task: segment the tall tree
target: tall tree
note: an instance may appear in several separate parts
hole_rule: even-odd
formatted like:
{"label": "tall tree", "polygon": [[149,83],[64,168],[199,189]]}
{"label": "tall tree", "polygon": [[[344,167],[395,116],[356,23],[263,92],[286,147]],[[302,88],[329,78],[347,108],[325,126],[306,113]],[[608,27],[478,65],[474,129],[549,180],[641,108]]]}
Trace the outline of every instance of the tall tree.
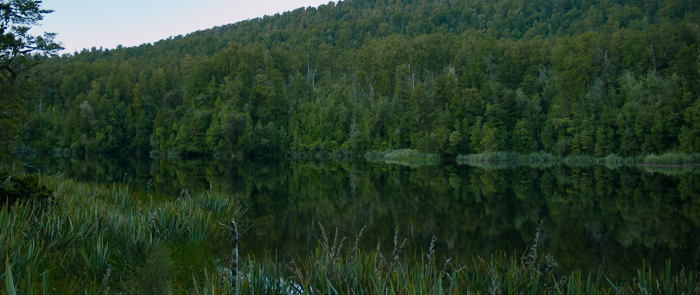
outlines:
{"label": "tall tree", "polygon": [[62,48],[53,41],[55,33],[46,33],[42,36],[34,37],[28,33],[29,29],[43,19],[43,15],[52,11],[39,8],[42,1],[34,0],[1,0],[0,5],[0,159],[12,152],[18,140],[22,125],[26,116],[23,106],[25,100],[32,97],[32,90],[30,78],[27,74],[28,69],[34,64],[29,54],[35,52],[42,52],[46,54],[54,53]]}

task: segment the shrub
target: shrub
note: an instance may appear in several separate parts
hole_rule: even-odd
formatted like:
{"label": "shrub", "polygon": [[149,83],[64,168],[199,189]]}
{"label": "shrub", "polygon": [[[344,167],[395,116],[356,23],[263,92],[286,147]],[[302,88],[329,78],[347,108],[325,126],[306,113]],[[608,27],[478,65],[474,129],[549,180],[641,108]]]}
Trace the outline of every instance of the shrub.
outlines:
{"label": "shrub", "polygon": [[11,205],[19,201],[28,204],[43,204],[47,202],[52,193],[45,185],[40,184],[38,175],[27,174],[23,175],[12,175],[8,170],[2,170],[0,173],[0,206]]}

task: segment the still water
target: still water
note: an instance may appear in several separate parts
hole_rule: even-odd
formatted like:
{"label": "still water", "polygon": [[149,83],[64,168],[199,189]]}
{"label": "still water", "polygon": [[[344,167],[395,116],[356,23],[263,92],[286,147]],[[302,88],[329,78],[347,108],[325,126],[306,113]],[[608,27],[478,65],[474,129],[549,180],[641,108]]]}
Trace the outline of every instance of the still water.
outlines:
{"label": "still water", "polygon": [[247,209],[244,222],[253,226],[241,240],[241,253],[260,258],[267,255],[282,260],[306,255],[315,249],[321,236],[319,223],[323,225],[332,242],[336,227],[341,238],[347,235],[346,248],[366,225],[359,245],[366,250],[375,250],[379,241],[386,256],[393,250],[394,233],[398,231],[399,245],[404,238],[409,242],[404,255],[417,256],[427,252],[432,238],[436,237],[435,250],[436,257],[469,264],[475,256],[486,257],[501,252],[518,257],[531,245],[535,237],[537,224],[542,221],[539,253],[551,255],[563,271],[581,270],[585,273],[602,268],[610,278],[632,278],[645,262],[658,270],[670,258],[674,269],[697,270],[700,257],[700,174],[696,168],[679,169],[644,167],[578,167],[558,166],[547,168],[520,167],[499,169],[474,167],[452,163],[415,167],[360,160],[342,161],[280,160],[227,161],[215,159],[181,159],[175,160],[95,156],[81,156],[72,158],[40,157],[28,161],[44,173],[62,172],[64,176],[91,182],[127,182],[137,195],[176,198],[186,189],[192,195],[214,187],[241,198]]}

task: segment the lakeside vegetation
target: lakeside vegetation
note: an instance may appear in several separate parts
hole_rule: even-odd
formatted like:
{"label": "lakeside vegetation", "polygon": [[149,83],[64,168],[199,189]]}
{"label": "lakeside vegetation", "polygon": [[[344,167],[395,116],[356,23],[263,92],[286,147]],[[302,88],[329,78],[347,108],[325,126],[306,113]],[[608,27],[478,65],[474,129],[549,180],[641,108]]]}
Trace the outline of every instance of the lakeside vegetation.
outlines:
{"label": "lakeside vegetation", "polygon": [[290,257],[288,253],[308,253],[312,247],[295,241],[315,241],[320,237],[312,225],[320,220],[328,228],[339,227],[344,235],[350,236],[366,225],[364,249],[373,249],[378,238],[391,237],[396,226],[403,233],[411,233],[410,253],[419,252],[429,244],[432,236],[437,236],[436,249],[461,264],[469,263],[472,256],[488,257],[497,251],[512,253],[522,251],[532,240],[536,223],[544,219],[547,236],[546,250],[556,257],[562,269],[590,272],[604,264],[606,274],[615,279],[632,277],[644,258],[658,270],[662,260],[698,262],[694,251],[700,243],[696,233],[700,227],[697,197],[700,193],[698,169],[656,169],[624,165],[614,169],[604,166],[574,166],[558,165],[548,169],[538,169],[527,166],[510,169],[493,170],[447,162],[437,165],[412,168],[361,159],[349,161],[287,160],[224,161],[210,158],[185,158],[177,160],[124,157],[110,159],[102,155],[81,155],[70,158],[37,158],[31,163],[50,175],[62,170],[67,177],[100,183],[121,182],[126,172],[132,179],[130,187],[137,191],[145,191],[151,178],[154,194],[178,196],[184,187],[194,195],[209,189],[210,184],[242,199],[255,226],[251,230],[252,238],[244,239],[242,247],[255,257],[264,257],[266,252],[278,249],[280,257]]}
{"label": "lakeside vegetation", "polygon": [[364,156],[365,159],[372,161],[379,161],[390,164],[405,165],[403,166],[416,167],[438,165],[441,159],[439,155],[432,153],[425,153],[410,149],[399,149],[397,150],[375,151],[367,152]]}
{"label": "lakeside vegetation", "polygon": [[381,159],[404,160],[416,160],[420,159],[431,160],[438,160],[440,159],[439,155],[432,153],[423,153],[415,150],[409,149],[400,149],[396,150],[376,151],[371,151],[365,154],[365,158],[370,159]]}
{"label": "lakeside vegetation", "polygon": [[[230,251],[230,237],[227,229],[219,224],[242,216],[238,203],[229,196],[213,190],[192,197],[184,191],[179,197],[136,195],[130,191],[127,180],[107,186],[76,182],[57,175],[41,175],[38,181],[52,191],[51,200],[42,204],[7,204],[0,209],[0,225],[4,229],[0,234],[0,249],[5,265],[0,269],[1,291],[7,294],[64,294],[88,292],[94,294],[227,294],[231,291],[229,273],[226,268]],[[314,252],[289,261],[280,262],[271,257],[241,260],[241,294],[291,294],[314,293],[361,294],[480,294],[578,294],[695,294],[700,286],[700,278],[696,270],[672,268],[669,261],[662,269],[651,270],[647,265],[641,265],[636,277],[610,280],[604,272],[584,273],[580,271],[564,272],[559,269],[554,257],[541,251],[541,243],[547,234],[540,223],[534,237],[522,256],[500,253],[485,257],[473,256],[472,263],[438,262],[439,253],[432,243],[416,253],[405,252],[407,242],[399,233],[376,245],[376,250],[367,251],[359,248],[364,229],[349,239],[327,231],[319,224],[321,237]]]}
{"label": "lakeside vegetation", "polygon": [[[314,252],[291,263],[277,263],[266,260],[259,262],[249,261],[244,268],[250,273],[242,279],[240,294],[528,294],[562,294],[700,294],[700,274],[683,268],[679,273],[672,273],[670,262],[660,271],[653,271],[644,266],[639,269],[636,277],[624,280],[614,281],[601,272],[585,274],[579,271],[566,274],[559,272],[556,262],[552,256],[538,252],[539,230],[532,245],[525,254],[519,257],[509,256],[503,253],[495,254],[488,258],[474,257],[472,264],[460,265],[451,263],[449,259],[443,264],[436,263],[436,254],[431,244],[427,252],[407,256],[401,249],[408,241],[399,242],[396,232],[393,241],[393,250],[382,250],[379,242],[375,251],[364,252],[357,250],[357,244],[362,235],[362,230],[355,238],[355,242],[343,248],[346,237],[341,238],[336,234],[331,243],[321,224],[322,238]],[[226,277],[220,275],[207,280],[204,294],[228,294],[232,291]]]}
{"label": "lakeside vegetation", "polygon": [[[62,294],[81,293],[102,294],[124,292],[128,293],[155,294],[148,291],[166,286],[168,290],[182,292],[193,288],[192,279],[203,280],[205,269],[213,267],[219,259],[227,254],[221,251],[229,239],[223,234],[220,224],[241,216],[240,207],[235,198],[215,190],[192,196],[185,190],[178,196],[135,195],[129,188],[128,179],[108,185],[96,185],[63,178],[59,175],[40,175],[37,180],[51,192],[49,199],[40,204],[4,204],[0,210],[0,250],[3,264],[0,277],[4,294]],[[9,178],[3,180],[3,186],[14,185]]]}
{"label": "lakeside vegetation", "polygon": [[700,154],[697,153],[693,154],[671,152],[660,155],[653,154],[645,156],[642,162],[643,164],[656,165],[676,165],[689,164],[696,165],[700,164]]}
{"label": "lakeside vegetation", "polygon": [[560,156],[545,152],[540,152],[528,154],[524,154],[513,152],[485,152],[480,154],[459,155],[456,161],[460,164],[484,167],[499,168],[512,168],[523,165],[541,168],[551,167],[556,165],[579,166],[583,166],[604,165],[610,167],[618,167],[622,165],[632,165],[636,164],[654,166],[693,165],[700,165],[700,153],[691,154],[671,152],[660,155],[653,154],[644,156],[628,157],[624,157],[614,154],[610,154],[604,157],[600,157],[584,155]]}
{"label": "lakeside vegetation", "polygon": [[[94,49],[61,56],[29,56],[32,51],[50,55],[60,49],[51,33],[41,39],[26,34],[50,10],[39,10],[40,0],[2,2],[0,75],[0,161],[10,154],[36,150],[62,154],[149,154],[169,158],[207,154],[223,159],[254,155],[291,155],[298,159],[357,157],[420,168],[416,170],[369,162],[374,170],[360,175],[349,163],[311,164],[285,174],[260,168],[265,179],[253,179],[253,172],[236,166],[238,178],[219,182],[246,182],[239,190],[259,198],[257,224],[269,223],[262,233],[280,241],[286,227],[302,231],[300,224],[324,215],[342,216],[343,226],[354,226],[350,208],[364,214],[373,210],[385,214],[369,222],[406,220],[412,234],[437,233],[425,252],[408,253],[397,229],[393,235],[393,252],[377,243],[375,252],[359,249],[361,230],[353,243],[336,233],[331,240],[319,223],[321,237],[315,252],[282,262],[269,256],[241,261],[241,293],[402,294],[406,293],[557,294],[700,294],[697,262],[679,268],[677,261],[697,261],[695,229],[699,228],[697,175],[654,167],[643,168],[679,178],[614,171],[597,166],[700,164],[700,4],[692,1],[481,1],[347,0],[210,29],[132,48]],[[62,174],[34,176],[0,172],[0,264],[0,292],[7,294],[215,294],[232,292],[228,264],[231,240],[225,223],[243,218],[241,197],[212,188],[192,195],[185,189],[173,194],[154,194],[152,178],[137,179],[148,187],[136,194],[126,173],[105,186],[64,179]],[[533,241],[524,254],[472,253],[471,262],[438,262],[437,238],[445,245],[486,252],[477,236],[487,236],[489,245]],[[655,269],[641,261],[636,277],[616,265],[608,272],[582,271],[609,261],[633,264],[650,247],[652,256],[673,253],[675,260]],[[476,168],[459,176],[457,169],[437,173],[432,164],[460,154],[459,162],[486,168],[519,165],[566,165],[545,172],[523,167],[507,172]],[[548,223],[557,230],[552,253],[582,252],[587,261],[566,261],[571,271],[562,271],[549,253],[539,253]],[[155,182],[195,182],[206,178],[209,167],[193,166],[185,171],[173,169]],[[349,169],[343,178],[330,174],[330,169]],[[314,180],[293,182],[304,174],[316,176]],[[538,223],[535,235],[521,229]],[[270,221],[279,216],[288,217],[283,225]],[[294,207],[294,216],[281,208]],[[290,196],[296,190],[313,192]]]}

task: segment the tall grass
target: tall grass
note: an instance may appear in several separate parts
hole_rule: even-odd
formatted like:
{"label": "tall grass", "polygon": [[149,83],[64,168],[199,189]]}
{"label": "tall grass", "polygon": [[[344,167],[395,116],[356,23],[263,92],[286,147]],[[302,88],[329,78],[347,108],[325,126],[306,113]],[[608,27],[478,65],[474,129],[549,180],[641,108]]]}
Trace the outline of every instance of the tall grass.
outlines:
{"label": "tall grass", "polygon": [[645,156],[641,162],[645,164],[656,165],[668,165],[691,164],[696,165],[700,164],[700,153],[689,154],[685,153],[670,152],[660,155],[653,154]]}
{"label": "tall grass", "polygon": [[341,160],[352,159],[357,158],[357,154],[353,151],[341,150],[330,152],[321,151],[317,152],[300,152],[296,151],[288,154],[289,157],[294,160],[326,160],[330,159],[337,160]]}
{"label": "tall grass", "polygon": [[399,150],[376,151],[370,151],[365,154],[365,159],[372,161],[379,161],[391,164],[406,165],[404,166],[414,167],[431,166],[439,164],[440,160],[439,155],[431,153],[424,153],[411,149],[397,149]]}
{"label": "tall grass", "polygon": [[[7,294],[67,294],[76,293],[99,294],[231,294],[231,272],[226,269],[230,242],[227,229],[220,224],[241,216],[240,207],[234,199],[214,190],[191,196],[185,190],[177,197],[138,201],[125,184],[99,185],[81,183],[56,175],[39,178],[53,191],[54,201],[41,211],[24,204],[5,205],[0,210],[0,254],[4,263],[0,268],[0,292]],[[284,263],[268,257],[257,261],[252,259],[241,262],[240,294],[700,294],[700,278],[697,272],[684,270],[672,274],[670,262],[661,271],[653,271],[643,264],[637,277],[618,281],[609,280],[602,272],[587,274],[576,271],[564,274],[551,256],[540,253],[541,227],[525,255],[515,256],[497,253],[488,258],[474,257],[471,263],[459,265],[448,262],[438,264],[433,242],[423,254],[404,254],[406,241],[396,232],[387,250],[383,243],[378,243],[375,250],[367,251],[357,248],[363,231],[350,240],[336,234],[328,235],[321,224],[321,239],[313,253]]]}
{"label": "tall grass", "polygon": [[[242,278],[240,294],[558,294],[700,294],[700,277],[697,272],[682,270],[678,273],[672,273],[669,261],[662,270],[655,272],[642,264],[637,277],[612,281],[602,271],[586,274],[576,271],[564,274],[550,255],[542,255],[539,250],[540,230],[529,249],[521,256],[510,256],[503,253],[497,253],[488,258],[476,257],[467,265],[455,265],[448,259],[446,263],[437,264],[432,244],[426,253],[415,255],[403,255],[403,243],[394,235],[393,250],[383,251],[380,243],[374,251],[361,251],[356,248],[360,233],[353,244],[348,243],[336,233],[331,242],[321,225],[322,237],[315,251],[309,255],[287,263],[281,263],[269,258],[258,262],[250,260],[242,268],[247,275]],[[226,272],[220,272],[206,278],[195,292],[202,294],[228,294],[231,290]]]}
{"label": "tall grass", "polygon": [[700,174],[700,167],[696,166],[684,166],[680,167],[676,166],[660,165],[654,165],[652,166],[642,166],[643,170],[650,173],[657,173],[672,176],[687,174],[689,173]]}
{"label": "tall grass", "polygon": [[[193,197],[186,193],[176,197],[141,202],[135,198],[127,185],[117,183],[107,186],[82,183],[56,176],[41,176],[40,181],[53,191],[53,202],[41,211],[22,204],[3,206],[0,211],[0,254],[6,264],[0,272],[0,279],[5,283],[2,291],[10,292],[13,288],[41,294],[44,285],[35,283],[39,278],[50,285],[52,295],[82,291],[89,293],[104,292],[108,288],[131,292],[138,285],[139,277],[149,275],[141,270],[148,258],[152,256],[157,245],[168,245],[174,249],[183,244],[191,244],[198,251],[209,253],[209,261],[213,262],[219,256],[212,249],[220,248],[226,238],[218,234],[223,228],[217,223],[240,217],[239,205],[233,198],[213,189]],[[178,287],[187,289],[192,287],[189,281]]]}
{"label": "tall grass", "polygon": [[439,155],[432,153],[423,153],[416,150],[410,149],[396,149],[398,150],[374,151],[370,151],[365,154],[365,158],[370,159],[392,159],[396,160],[407,159],[405,160],[416,159],[441,160],[440,159]]}
{"label": "tall grass", "polygon": [[523,166],[528,166],[536,168],[547,168],[558,165],[563,165],[579,167],[586,166],[605,165],[611,167],[618,167],[624,165],[631,165],[639,161],[639,158],[629,157],[624,158],[615,154],[611,154],[605,157],[598,157],[587,155],[581,155],[559,156],[546,152],[541,151],[529,154],[523,154],[512,152],[485,152],[477,154],[460,155],[456,158],[458,163],[464,165],[476,166],[488,169],[505,169]]}

